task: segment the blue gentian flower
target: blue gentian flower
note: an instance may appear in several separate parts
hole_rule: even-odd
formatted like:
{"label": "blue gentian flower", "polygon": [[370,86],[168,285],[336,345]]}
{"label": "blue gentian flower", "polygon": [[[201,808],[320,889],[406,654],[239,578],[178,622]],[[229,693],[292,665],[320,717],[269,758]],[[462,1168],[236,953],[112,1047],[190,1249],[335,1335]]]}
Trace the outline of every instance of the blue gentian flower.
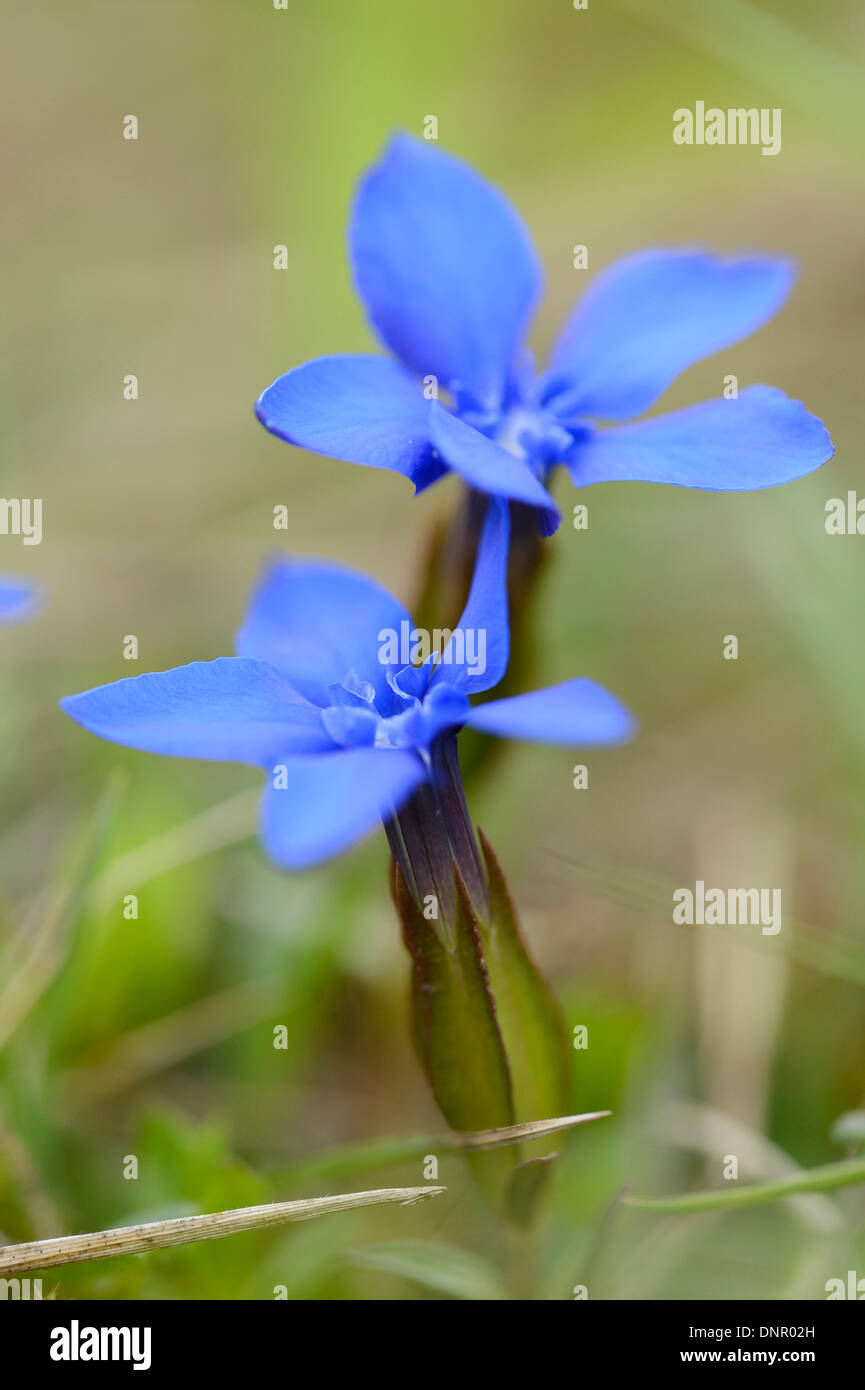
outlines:
{"label": "blue gentian flower", "polygon": [[0,622],[14,622],[30,616],[37,606],[38,592],[35,586],[26,580],[0,575]]}
{"label": "blue gentian flower", "polygon": [[[371,579],[337,566],[318,562],[277,560],[266,573],[236,640],[237,656],[124,679],[62,700],[63,709],[86,729],[114,742],[160,754],[248,762],[269,771],[263,806],[263,838],[272,857],[287,868],[302,868],[343,850],[370,830],[381,817],[387,821],[430,776],[437,744],[464,725],[503,737],[562,743],[607,744],[627,737],[631,718],[614,696],[588,679],[572,680],[552,688],[472,706],[469,697],[496,686],[506,670],[509,648],[506,578],[509,521],[506,503],[493,499],[485,521],[471,591],[461,620],[443,650],[417,665],[382,658],[392,636],[414,631],[404,606]],[[478,650],[477,634],[483,634],[484,663],[470,661],[466,654]]]}
{"label": "blue gentian flower", "polygon": [[451,469],[475,489],[536,506],[542,533],[555,531],[560,516],[545,485],[554,466],[566,464],[576,487],[611,480],[642,480],[710,490],[746,490],[774,486],[807,474],[831,457],[833,446],[823,423],[780,390],[761,385],[640,423],[602,427],[599,422],[625,422],[648,410],[685,368],[756,331],[780,309],[795,279],[791,262],[759,254],[727,259],[702,250],[648,250],[626,258],[604,272],[577,305],[554,348],[547,369],[538,375],[522,343],[542,287],[542,271],[522,224],[501,194],[458,159],[412,137],[397,135],[359,187],[350,228],[350,257],[357,289],[373,327],[397,360],[375,355],[327,355],[282,375],[257,401],[256,414],[268,430],[291,443],[329,456],[404,473],[420,491]]}

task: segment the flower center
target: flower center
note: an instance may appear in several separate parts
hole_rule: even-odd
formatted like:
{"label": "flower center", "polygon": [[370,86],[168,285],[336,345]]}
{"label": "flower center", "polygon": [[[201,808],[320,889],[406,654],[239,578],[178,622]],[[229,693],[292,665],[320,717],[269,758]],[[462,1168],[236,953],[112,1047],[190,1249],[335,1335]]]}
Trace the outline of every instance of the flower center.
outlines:
{"label": "flower center", "polygon": [[462,419],[509,453],[525,462],[542,481],[551,466],[562,461],[573,444],[576,431],[564,425],[556,413],[539,398],[537,381],[533,379],[520,379],[513,384],[503,406],[495,409],[481,407],[470,401],[461,404],[458,413]]}

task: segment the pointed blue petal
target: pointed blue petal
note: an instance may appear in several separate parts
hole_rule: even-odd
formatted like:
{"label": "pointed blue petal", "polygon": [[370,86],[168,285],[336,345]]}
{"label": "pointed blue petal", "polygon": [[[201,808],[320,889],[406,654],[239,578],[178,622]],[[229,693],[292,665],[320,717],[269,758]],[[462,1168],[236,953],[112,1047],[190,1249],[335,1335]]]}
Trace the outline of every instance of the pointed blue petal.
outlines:
{"label": "pointed blue petal", "polygon": [[357,288],[381,337],[406,366],[422,378],[432,374],[444,388],[471,392],[478,403],[492,407],[500,404],[542,284],[542,273],[524,228],[505,198],[466,164],[425,141],[398,134],[359,186],[350,231],[350,251]]}
{"label": "pointed blue petal", "polygon": [[310,752],[334,746],[322,726],[320,711],[302,698],[276,669],[262,662],[223,657],[211,662],[198,662],[163,672],[148,673],[114,682],[61,700],[61,708],[83,727],[109,741],[160,754],[268,765],[277,755],[288,750]]}
{"label": "pointed blue petal", "polygon": [[510,526],[509,507],[502,499],[491,497],[479,541],[472,584],[466,607],[450,640],[435,668],[432,684],[449,683],[466,694],[480,693],[497,685],[506,673],[509,655],[509,637],[507,571]]}
{"label": "pointed blue petal", "polygon": [[372,830],[380,820],[392,814],[426,776],[422,761],[412,752],[364,747],[309,757],[290,756],[278,759],[274,766],[286,783],[277,790],[271,768],[262,808],[263,832],[266,848],[276,863],[290,869],[302,869],[341,852]]}
{"label": "pointed blue petal", "polygon": [[266,571],[254,595],[245,621],[236,638],[237,654],[266,661],[279,669],[306,698],[324,707],[335,703],[327,687],[351,679],[369,682],[378,697],[386,697],[381,713],[391,704],[392,695],[387,684],[387,665],[378,658],[384,630],[399,632],[401,621],[411,622],[403,606],[383,588],[367,577],[325,562],[280,560],[273,563]]}
{"label": "pointed blue petal", "polygon": [[551,534],[557,527],[560,517],[554,501],[528,464],[499,446],[465,422],[433,402],[430,408],[430,432],[433,443],[444,462],[477,490],[526,503],[539,509],[539,525],[545,535]]}
{"label": "pointed blue petal", "polygon": [[685,368],[755,332],[777,312],[790,292],[796,274],[793,265],[785,260],[759,255],[730,259],[700,251],[647,250],[617,262],[596,280],[575,309],[553,353],[548,378],[573,384],[572,412],[607,419],[629,419],[647,410]]}
{"label": "pointed blue petal", "polygon": [[737,399],[716,399],[675,413],[627,426],[600,430],[576,448],[569,468],[576,487],[600,481],[625,480],[648,481],[716,491],[736,491],[766,488],[790,481],[813,471],[832,456],[833,446],[824,425],[798,402],[773,387],[753,386],[743,391]]}
{"label": "pointed blue petal", "polygon": [[605,744],[621,742],[631,736],[635,727],[633,718],[622,704],[607,690],[587,678],[577,678],[556,686],[483,704],[473,708],[467,723],[469,727],[502,737],[533,741],[566,744]]}
{"label": "pointed blue petal", "polygon": [[387,358],[368,355],[317,358],[283,375],[264,391],[256,404],[256,415],[265,428],[287,442],[318,453],[364,465],[397,471],[423,486],[433,469],[428,431],[429,400],[424,397],[423,388],[402,367]]}

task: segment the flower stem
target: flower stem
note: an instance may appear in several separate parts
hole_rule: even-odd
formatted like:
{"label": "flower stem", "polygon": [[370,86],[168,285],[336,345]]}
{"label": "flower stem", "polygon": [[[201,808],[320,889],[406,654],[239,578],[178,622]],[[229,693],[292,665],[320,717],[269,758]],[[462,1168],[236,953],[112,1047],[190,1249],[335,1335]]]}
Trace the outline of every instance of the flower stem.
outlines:
{"label": "flower stem", "polygon": [[429,777],[385,826],[394,859],[399,865],[412,898],[422,911],[429,898],[435,898],[438,910],[435,920],[439,922],[446,945],[453,945],[453,925],[457,912],[455,866],[459,871],[473,905],[480,915],[488,916],[489,904],[484,871],[465,796],[458,758],[456,733],[450,731],[435,741],[429,756]]}
{"label": "flower stem", "polygon": [[[466,487],[454,514],[434,531],[428,549],[420,594],[414,608],[416,622],[422,627],[453,626],[458,622],[468,597],[475,566],[477,549],[488,500],[486,496]],[[529,674],[534,648],[532,625],[527,620],[546,558],[545,544],[537,529],[535,509],[523,503],[510,503],[511,533],[508,564],[508,593],[511,650],[507,673],[494,692],[496,699],[529,688]],[[490,765],[501,745],[495,740],[467,731],[463,737],[462,760],[463,774],[467,783]]]}

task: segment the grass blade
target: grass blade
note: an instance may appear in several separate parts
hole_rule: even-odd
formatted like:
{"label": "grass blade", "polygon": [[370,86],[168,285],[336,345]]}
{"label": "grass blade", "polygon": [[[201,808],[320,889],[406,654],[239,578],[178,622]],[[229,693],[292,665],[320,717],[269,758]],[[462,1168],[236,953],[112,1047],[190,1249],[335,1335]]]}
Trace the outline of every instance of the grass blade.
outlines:
{"label": "grass blade", "polygon": [[686,1213],[743,1208],[799,1193],[813,1193],[833,1191],[843,1187],[865,1182],[865,1159],[854,1161],[844,1161],[819,1167],[776,1180],[717,1191],[706,1191],[666,1198],[623,1196],[622,1201],[628,1205],[648,1210],[672,1213]]}
{"label": "grass blade", "polygon": [[4,1047],[41,998],[64,964],[69,950],[71,933],[85,905],[97,862],[114,824],[128,779],[122,772],[109,775],[91,818],[69,882],[46,891],[32,909],[19,934],[21,941],[26,942],[25,955],[18,963],[0,994],[0,1050]]}
{"label": "grass blade", "polygon": [[439,1142],[440,1147],[449,1147],[457,1151],[467,1149],[482,1149],[524,1142],[562,1132],[592,1121],[612,1116],[611,1110],[600,1111],[537,1121],[523,1122],[495,1129],[442,1136]]}
{"label": "grass blade", "polygon": [[450,1299],[469,1301],[498,1301],[506,1299],[507,1295],[493,1266],[479,1254],[456,1247],[432,1242],[394,1242],[351,1251],[351,1261],[361,1267],[411,1281]]}
{"label": "grass blade", "polygon": [[426,1187],[383,1189],[240,1208],[215,1213],[170,1219],[87,1234],[60,1237],[0,1248],[0,1276],[30,1270],[38,1270],[116,1256],[145,1253],[152,1250],[181,1245],[308,1219],[321,1215],[387,1203],[411,1204],[444,1193],[445,1187]]}
{"label": "grass blade", "polygon": [[496,1129],[462,1133],[417,1133],[404,1136],[394,1136],[338,1146],[290,1163],[280,1172],[283,1180],[298,1183],[326,1178],[340,1178],[416,1160],[427,1154],[458,1154],[466,1151],[522,1143],[569,1130],[598,1119],[609,1117],[613,1112],[605,1110],[538,1121],[524,1122]]}

